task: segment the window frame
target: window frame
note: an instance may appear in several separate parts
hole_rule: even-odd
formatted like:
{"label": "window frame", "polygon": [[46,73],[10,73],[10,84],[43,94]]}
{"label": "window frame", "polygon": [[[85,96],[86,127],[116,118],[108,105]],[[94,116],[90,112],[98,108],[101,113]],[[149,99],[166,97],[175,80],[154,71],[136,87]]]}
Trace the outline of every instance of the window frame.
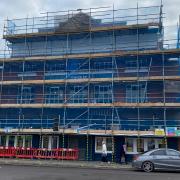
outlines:
{"label": "window frame", "polygon": [[[104,139],[101,141],[104,141],[106,144],[107,147],[107,139],[112,139],[111,137],[104,137],[98,136],[96,137],[95,138],[95,153],[102,153],[102,150],[97,150],[97,140],[100,138]],[[111,151],[108,151],[108,146],[107,148],[107,153],[110,154],[112,153],[112,149]],[[111,141],[111,146],[112,144],[112,140]],[[102,148],[102,147],[101,146],[101,148]]]}
{"label": "window frame", "polygon": [[[128,137],[126,137],[125,140],[126,143],[127,141],[127,139],[133,139],[133,151],[131,152],[127,152],[127,154],[137,154],[142,152],[138,152],[138,138]],[[143,149],[145,153],[147,150],[147,143],[150,138],[141,138],[143,141]],[[154,139],[155,144],[155,148],[159,148],[160,142],[161,139],[155,138],[157,139]],[[153,140],[153,137],[152,138]]]}

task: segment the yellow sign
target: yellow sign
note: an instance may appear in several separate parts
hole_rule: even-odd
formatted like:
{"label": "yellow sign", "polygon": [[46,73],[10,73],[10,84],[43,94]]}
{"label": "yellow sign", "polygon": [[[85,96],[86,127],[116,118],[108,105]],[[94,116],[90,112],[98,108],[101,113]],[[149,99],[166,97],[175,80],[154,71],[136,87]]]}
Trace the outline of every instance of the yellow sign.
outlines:
{"label": "yellow sign", "polygon": [[165,133],[164,129],[155,129],[155,135],[158,136],[164,136],[165,134]]}

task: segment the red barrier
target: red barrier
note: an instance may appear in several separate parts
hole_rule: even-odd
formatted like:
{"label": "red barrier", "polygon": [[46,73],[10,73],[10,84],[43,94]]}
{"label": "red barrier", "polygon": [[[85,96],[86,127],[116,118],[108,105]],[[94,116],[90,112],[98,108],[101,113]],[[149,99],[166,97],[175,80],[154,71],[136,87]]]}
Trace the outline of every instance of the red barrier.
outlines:
{"label": "red barrier", "polygon": [[15,148],[14,147],[10,147],[9,149],[9,147],[5,147],[4,150],[4,157],[14,157],[15,155]]}
{"label": "red barrier", "polygon": [[4,157],[4,147],[0,146],[0,157]]}
{"label": "red barrier", "polygon": [[33,159],[31,158],[46,159],[58,159],[58,160],[62,159],[67,160],[77,160],[78,158],[78,154],[79,150],[77,149],[70,149],[64,148],[54,149],[48,150],[50,149],[43,149],[37,148],[39,149],[29,148],[22,148],[16,147],[18,148],[10,147],[0,147],[0,157],[9,157],[24,158],[28,158]]}
{"label": "red barrier", "polygon": [[34,156],[34,149],[30,148],[16,148],[16,152],[15,156],[18,158],[31,158],[31,160]]}

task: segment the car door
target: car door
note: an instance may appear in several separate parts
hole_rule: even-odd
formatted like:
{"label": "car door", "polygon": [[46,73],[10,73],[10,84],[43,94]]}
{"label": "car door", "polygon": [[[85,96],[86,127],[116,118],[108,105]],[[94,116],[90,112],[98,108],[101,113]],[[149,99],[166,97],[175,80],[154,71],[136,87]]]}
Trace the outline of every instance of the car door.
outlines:
{"label": "car door", "polygon": [[177,151],[172,149],[168,149],[167,152],[168,158],[167,163],[169,168],[170,167],[180,169],[180,152]]}
{"label": "car door", "polygon": [[167,156],[166,151],[165,149],[161,149],[157,150],[151,153],[152,158],[152,162],[154,163],[155,168],[166,168],[167,162],[167,158],[168,160]]}

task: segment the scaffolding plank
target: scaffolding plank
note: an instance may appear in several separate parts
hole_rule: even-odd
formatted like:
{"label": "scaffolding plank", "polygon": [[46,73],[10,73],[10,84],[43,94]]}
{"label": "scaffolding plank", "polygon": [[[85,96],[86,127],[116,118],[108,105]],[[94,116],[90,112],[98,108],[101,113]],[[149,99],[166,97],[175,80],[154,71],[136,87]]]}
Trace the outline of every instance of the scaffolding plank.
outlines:
{"label": "scaffolding plank", "polygon": [[83,59],[87,58],[91,59],[95,58],[112,57],[112,56],[115,57],[132,56],[148,55],[163,54],[171,54],[180,53],[180,49],[175,48],[173,49],[165,49],[147,50],[131,51],[127,51],[117,50],[111,53],[95,53],[77,54],[72,54],[53,56],[41,56],[23,57],[15,58],[11,57],[7,58],[0,58],[0,62],[10,62],[27,61],[43,61],[52,60],[56,60],[73,59],[71,58],[78,59]]}
{"label": "scaffolding plank", "polygon": [[75,108],[94,107],[180,107],[180,103],[166,103],[160,102],[150,103],[131,103],[121,102],[117,102],[115,103],[74,103],[50,104],[0,104],[0,108],[43,108],[41,107],[48,108],[62,108],[66,107]]}
{"label": "scaffolding plank", "polygon": [[147,76],[145,77],[118,77],[111,79],[113,78],[95,78],[87,79],[89,78],[79,79],[68,79],[50,80],[31,80],[13,81],[2,81],[2,84],[5,85],[25,84],[57,84],[74,83],[72,84],[79,83],[85,83],[92,82],[90,83],[106,82],[110,82],[115,81],[113,82],[130,81],[138,81],[138,80],[142,81],[146,81],[151,80],[151,81],[162,80],[175,80],[179,81],[180,80],[180,76],[153,76],[147,77]]}

